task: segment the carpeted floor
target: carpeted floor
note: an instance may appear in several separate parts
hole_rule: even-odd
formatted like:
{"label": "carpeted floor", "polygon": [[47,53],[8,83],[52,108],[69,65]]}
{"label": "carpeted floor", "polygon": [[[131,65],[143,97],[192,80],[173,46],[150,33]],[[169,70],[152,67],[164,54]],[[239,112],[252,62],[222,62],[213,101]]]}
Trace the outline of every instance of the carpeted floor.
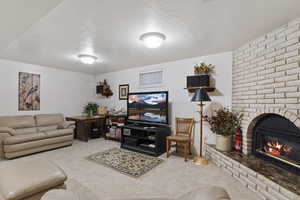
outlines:
{"label": "carpeted floor", "polygon": [[[196,166],[190,161],[185,163],[182,157],[172,156],[166,160],[165,155],[161,156],[165,161],[144,175],[138,178],[133,178],[114,170],[86,160],[86,157],[96,153],[110,149],[115,147],[119,147],[119,143],[111,141],[106,141],[102,139],[92,139],[88,143],[75,141],[73,146],[52,151],[36,154],[18,159],[47,159],[53,161],[64,169],[70,180],[66,183],[70,189],[76,191],[79,185],[92,196],[97,196],[99,200],[104,200],[125,198],[152,197],[176,197],[191,190],[202,186],[213,185],[224,187],[231,196],[233,200],[256,200],[260,198],[256,195],[216,166],[212,164],[205,167]],[[5,160],[3,162],[10,162]]]}

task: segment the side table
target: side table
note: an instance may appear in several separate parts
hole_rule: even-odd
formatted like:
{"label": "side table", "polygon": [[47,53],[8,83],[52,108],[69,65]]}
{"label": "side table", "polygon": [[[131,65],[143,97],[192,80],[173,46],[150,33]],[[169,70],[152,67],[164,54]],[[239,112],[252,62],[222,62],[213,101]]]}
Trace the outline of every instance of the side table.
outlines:
{"label": "side table", "polygon": [[95,123],[100,124],[100,132],[104,133],[105,132],[106,124],[105,126],[106,117],[101,115],[97,116],[87,117],[84,116],[68,117],[66,117],[67,122],[68,121],[75,121],[76,125],[75,134],[75,138],[83,141],[88,142],[90,135],[93,131],[91,130],[92,128],[92,124]]}

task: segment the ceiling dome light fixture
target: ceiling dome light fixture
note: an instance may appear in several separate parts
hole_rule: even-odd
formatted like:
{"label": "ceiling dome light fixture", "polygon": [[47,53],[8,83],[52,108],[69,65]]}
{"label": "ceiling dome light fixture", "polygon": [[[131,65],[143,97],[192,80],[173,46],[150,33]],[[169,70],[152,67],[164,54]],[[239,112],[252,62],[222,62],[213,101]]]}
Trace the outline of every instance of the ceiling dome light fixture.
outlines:
{"label": "ceiling dome light fixture", "polygon": [[164,40],[166,40],[166,36],[164,34],[156,32],[150,32],[146,33],[140,36],[140,40],[144,42],[145,46],[149,48],[157,48],[161,46]]}
{"label": "ceiling dome light fixture", "polygon": [[79,56],[78,54],[78,57],[82,63],[91,65],[95,63],[98,58],[98,57],[91,55],[84,54],[80,54]]}

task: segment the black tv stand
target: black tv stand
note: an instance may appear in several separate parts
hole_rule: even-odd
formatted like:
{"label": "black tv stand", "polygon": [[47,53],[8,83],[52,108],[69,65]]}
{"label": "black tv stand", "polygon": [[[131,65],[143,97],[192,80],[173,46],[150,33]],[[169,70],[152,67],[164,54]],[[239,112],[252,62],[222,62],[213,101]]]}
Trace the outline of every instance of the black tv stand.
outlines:
{"label": "black tv stand", "polygon": [[128,123],[124,126],[121,139],[121,148],[123,148],[134,151],[147,154],[153,156],[159,156],[165,152],[166,150],[166,137],[170,135],[170,128],[167,126],[161,126],[146,124],[140,124]]}

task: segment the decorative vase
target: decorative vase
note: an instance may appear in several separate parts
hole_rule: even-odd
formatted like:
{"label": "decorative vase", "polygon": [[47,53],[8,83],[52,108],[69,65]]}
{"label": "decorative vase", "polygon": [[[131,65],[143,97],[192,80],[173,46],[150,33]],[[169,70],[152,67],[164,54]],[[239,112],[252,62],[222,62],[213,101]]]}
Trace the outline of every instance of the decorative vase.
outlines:
{"label": "decorative vase", "polygon": [[228,152],[232,150],[232,135],[226,136],[221,135],[217,135],[216,140],[216,149],[220,151],[227,152]]}
{"label": "decorative vase", "polygon": [[88,112],[88,116],[91,117],[93,116],[93,110],[89,110]]}

